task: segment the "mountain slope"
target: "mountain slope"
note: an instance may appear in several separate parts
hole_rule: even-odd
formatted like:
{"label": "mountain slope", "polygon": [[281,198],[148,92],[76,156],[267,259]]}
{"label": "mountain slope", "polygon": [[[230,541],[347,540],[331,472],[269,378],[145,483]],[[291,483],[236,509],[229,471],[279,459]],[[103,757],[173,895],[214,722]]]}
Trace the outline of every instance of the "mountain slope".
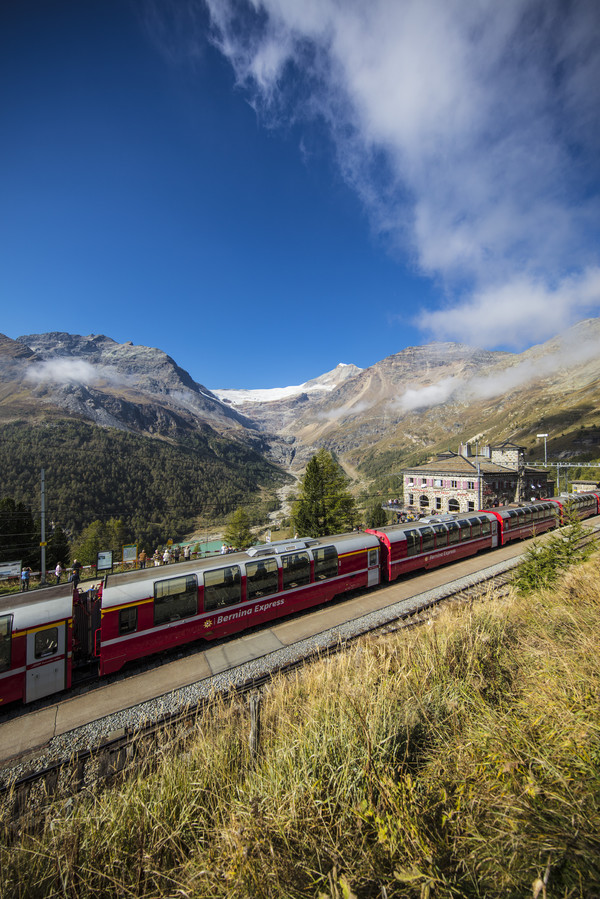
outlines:
{"label": "mountain slope", "polygon": [[240,408],[263,428],[296,439],[296,464],[301,464],[320,445],[333,450],[348,467],[357,466],[370,473],[382,474],[386,468],[396,470],[404,462],[411,464],[433,452],[471,440],[519,440],[534,451],[539,444],[535,436],[538,431],[553,431],[549,443],[560,453],[568,455],[579,452],[574,429],[600,423],[597,413],[600,400],[600,320],[592,319],[576,324],[571,330],[523,353],[489,352],[459,344],[436,343],[420,347],[410,347],[363,370],[357,370],[325,392],[300,392],[271,401],[246,402]]}
{"label": "mountain slope", "polygon": [[[76,533],[94,520],[117,516],[125,521],[129,538],[155,542],[178,538],[232,511],[239,504],[250,505],[288,479],[265,455],[268,444],[245,417],[227,407],[160,350],[117,343],[108,337],[53,334],[27,336],[14,341],[0,334],[0,480],[3,494],[38,509],[40,468],[46,471],[49,519]],[[289,452],[285,440],[281,440],[281,453]]]}
{"label": "mountain slope", "polygon": [[[173,436],[193,428],[198,419],[220,431],[241,431],[252,424],[236,410],[226,406],[204,386],[197,383],[166,354],[158,349],[119,343],[103,335],[82,336],[56,332],[20,337],[16,343],[25,350],[19,355],[5,336],[0,345],[0,374],[3,385],[9,377],[22,402],[27,397],[28,405],[46,415],[58,412],[104,425],[154,435]],[[6,421],[14,404],[5,389],[0,415]]]}

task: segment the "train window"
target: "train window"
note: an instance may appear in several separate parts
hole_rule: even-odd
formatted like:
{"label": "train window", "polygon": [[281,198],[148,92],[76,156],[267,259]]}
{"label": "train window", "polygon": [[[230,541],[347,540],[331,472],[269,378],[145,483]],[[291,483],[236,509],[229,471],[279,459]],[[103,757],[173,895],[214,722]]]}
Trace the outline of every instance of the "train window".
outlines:
{"label": "train window", "polygon": [[276,593],[278,589],[278,567],[275,559],[268,559],[251,562],[247,562],[245,567],[246,573],[246,592],[247,600],[253,600],[257,598]]}
{"label": "train window", "polygon": [[195,615],[197,611],[198,588],[196,575],[185,575],[154,582],[154,624],[157,625]]}
{"label": "train window", "polygon": [[491,521],[487,517],[483,516],[479,516],[479,520],[481,523],[481,535],[487,535],[491,533]]}
{"label": "train window", "polygon": [[378,563],[378,559],[379,555],[377,549],[370,549],[368,555],[368,563],[369,567],[375,567]]}
{"label": "train window", "polygon": [[420,535],[418,530],[414,529],[409,529],[405,533],[407,544],[407,556],[410,557],[419,554],[420,550]]}
{"label": "train window", "polygon": [[310,563],[308,554],[304,552],[292,553],[282,556],[283,580],[283,589],[288,589],[304,585],[310,583]]}
{"label": "train window", "polygon": [[119,634],[121,635],[131,633],[137,631],[137,620],[138,610],[136,606],[132,606],[119,610]]}
{"label": "train window", "polygon": [[334,546],[327,546],[313,550],[314,564],[314,572],[315,580],[321,580],[329,578],[336,577],[338,573],[338,556],[337,551]]}
{"label": "train window", "polygon": [[447,524],[448,532],[449,532],[448,539],[450,546],[459,542],[460,534],[460,529],[458,524],[455,520]]}
{"label": "train window", "polygon": [[436,536],[436,547],[440,547],[447,546],[448,542],[448,532],[445,524],[438,524],[433,526],[434,531]]}
{"label": "train window", "polygon": [[241,578],[239,565],[235,565],[204,572],[204,610],[209,611],[241,602]]}
{"label": "train window", "polygon": [[9,669],[11,661],[11,655],[12,615],[0,616],[0,671]]}
{"label": "train window", "polygon": [[470,520],[471,526],[471,537],[477,537],[481,536],[482,530],[481,521],[475,518]]}
{"label": "train window", "polygon": [[55,654],[58,650],[58,627],[53,627],[39,631],[35,634],[34,645],[34,658],[38,659]]}
{"label": "train window", "polygon": [[508,518],[505,523],[505,528],[510,529],[516,527],[518,524],[518,519],[517,514],[515,510],[508,510]]}
{"label": "train window", "polygon": [[422,552],[428,552],[433,550],[435,545],[434,531],[432,527],[421,527],[420,531],[422,539]]}
{"label": "train window", "polygon": [[471,536],[471,526],[469,521],[464,519],[457,522],[460,528],[460,538],[461,542],[464,541],[469,540]]}

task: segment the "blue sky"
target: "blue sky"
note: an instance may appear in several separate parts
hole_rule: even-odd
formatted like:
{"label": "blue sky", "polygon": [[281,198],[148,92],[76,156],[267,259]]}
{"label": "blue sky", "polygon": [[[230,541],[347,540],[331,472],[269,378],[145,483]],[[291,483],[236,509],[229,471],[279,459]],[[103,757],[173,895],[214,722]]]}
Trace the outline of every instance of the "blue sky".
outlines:
{"label": "blue sky", "polygon": [[600,5],[594,0],[343,0],[8,0],[0,5],[0,331],[11,337],[55,330],[83,334],[98,333],[163,349],[207,387],[272,387],[302,383],[346,361],[365,367],[405,347],[437,339],[521,351],[600,311],[599,224],[600,142]]}

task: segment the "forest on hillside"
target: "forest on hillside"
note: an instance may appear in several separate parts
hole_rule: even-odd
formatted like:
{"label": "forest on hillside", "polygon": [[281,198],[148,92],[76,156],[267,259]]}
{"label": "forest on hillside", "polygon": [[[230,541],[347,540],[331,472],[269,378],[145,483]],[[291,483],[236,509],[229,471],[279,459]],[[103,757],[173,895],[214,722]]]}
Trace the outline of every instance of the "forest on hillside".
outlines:
{"label": "forest on hillside", "polygon": [[0,499],[7,497],[30,508],[34,518],[38,518],[41,505],[41,469],[45,471],[47,526],[58,525],[74,537],[95,520],[122,519],[130,539],[141,539],[149,544],[171,538],[177,540],[194,529],[200,521],[204,526],[220,520],[239,506],[254,503],[261,488],[273,489],[287,480],[287,475],[245,445],[221,437],[208,427],[176,444],[79,422],[66,421],[34,425],[18,422],[4,425],[0,442]]}

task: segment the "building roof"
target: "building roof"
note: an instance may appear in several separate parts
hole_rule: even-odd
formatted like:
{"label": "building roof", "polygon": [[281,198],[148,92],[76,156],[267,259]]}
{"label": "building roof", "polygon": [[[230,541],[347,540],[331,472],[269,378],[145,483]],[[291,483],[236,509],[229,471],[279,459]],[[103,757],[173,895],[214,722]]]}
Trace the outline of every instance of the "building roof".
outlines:
{"label": "building roof", "polygon": [[448,456],[444,454],[445,458],[435,460],[413,468],[408,468],[403,471],[406,476],[415,473],[436,473],[476,475],[479,465],[479,471],[483,474],[517,475],[516,469],[506,467],[492,462],[488,457],[480,456],[467,458],[459,455]]}
{"label": "building roof", "polygon": [[[450,457],[443,453],[444,457],[413,468],[404,469],[403,474],[409,476],[415,474],[421,475],[430,474],[438,474],[472,476],[477,476],[478,468],[481,475],[486,476],[500,475],[504,477],[517,477],[518,473],[517,469],[503,466],[493,462],[486,456],[469,457],[469,458],[454,454]],[[523,474],[537,478],[548,479],[547,473],[534,468],[523,467]]]}

